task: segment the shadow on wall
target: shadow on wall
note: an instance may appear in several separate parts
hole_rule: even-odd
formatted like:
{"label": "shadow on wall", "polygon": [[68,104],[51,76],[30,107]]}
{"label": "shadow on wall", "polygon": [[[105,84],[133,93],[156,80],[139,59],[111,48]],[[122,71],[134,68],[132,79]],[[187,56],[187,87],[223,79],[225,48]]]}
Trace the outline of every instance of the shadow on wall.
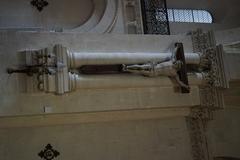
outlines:
{"label": "shadow on wall", "polygon": [[240,160],[240,158],[232,157],[214,157],[214,160]]}

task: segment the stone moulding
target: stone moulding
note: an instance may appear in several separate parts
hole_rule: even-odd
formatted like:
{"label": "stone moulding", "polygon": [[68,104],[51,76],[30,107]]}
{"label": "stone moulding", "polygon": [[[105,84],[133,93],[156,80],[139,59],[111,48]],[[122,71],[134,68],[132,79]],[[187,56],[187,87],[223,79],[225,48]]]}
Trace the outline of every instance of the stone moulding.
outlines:
{"label": "stone moulding", "polygon": [[226,62],[225,52],[222,45],[216,45],[215,37],[213,31],[207,32],[203,32],[200,28],[196,31],[192,32],[192,38],[193,48],[194,52],[198,52],[201,53],[200,67],[198,68],[202,71],[206,71],[204,77],[204,79],[209,83],[204,87],[200,87],[199,91],[200,99],[200,106],[193,108],[190,115],[186,118],[186,122],[188,126],[190,138],[192,146],[192,155],[194,160],[207,160],[211,159],[208,145],[206,135],[206,126],[208,121],[213,119],[213,111],[224,108],[223,90],[229,88],[229,79],[228,70]]}
{"label": "stone moulding", "polygon": [[229,88],[229,79],[228,70],[226,64],[225,51],[224,53],[223,46],[221,45],[216,45],[215,37],[213,32],[212,31],[208,32],[204,32],[200,29],[192,33],[192,37],[193,47],[194,52],[199,52],[202,54],[201,57],[200,67],[199,69],[203,71],[207,68],[209,68],[206,73],[205,75],[205,79],[206,79],[208,83],[208,87],[204,87],[200,89],[200,92],[201,106],[204,107],[215,110],[215,109],[224,107],[224,104],[222,96],[222,90]]}

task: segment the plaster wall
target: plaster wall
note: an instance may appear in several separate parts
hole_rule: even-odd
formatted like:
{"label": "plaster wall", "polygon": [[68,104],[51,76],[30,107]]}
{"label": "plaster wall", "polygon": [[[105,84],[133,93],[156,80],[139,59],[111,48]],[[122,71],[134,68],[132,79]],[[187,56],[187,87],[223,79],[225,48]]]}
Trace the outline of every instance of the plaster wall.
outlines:
{"label": "plaster wall", "polygon": [[224,98],[226,106],[224,110],[221,110],[214,113],[213,120],[209,122],[207,134],[209,142],[209,147],[211,150],[213,158],[214,157],[231,157],[240,158],[240,126],[239,128],[240,118],[239,116],[240,112],[240,85],[239,81],[235,81],[230,83],[230,89],[226,90],[224,94]]}
{"label": "plaster wall", "polygon": [[169,25],[170,29],[170,33],[173,35],[180,34],[185,34],[198,29],[200,28],[204,30],[223,31],[229,29],[235,28],[232,25],[228,24],[218,24],[214,23],[212,24],[196,23],[174,22],[170,22]]}
{"label": "plaster wall", "polygon": [[86,123],[75,125],[65,125],[46,127],[15,128],[7,129],[0,129],[0,159],[6,160],[21,159],[40,159],[37,154],[49,143],[57,150],[60,152],[60,156],[55,159],[84,160],[100,160],[98,159],[115,160],[129,159],[136,160],[159,160],[157,159],[166,160],[191,160],[190,143],[188,136],[188,132],[186,127],[184,118],[176,117],[177,118],[153,120],[122,121],[103,123]]}
{"label": "plaster wall", "polygon": [[[78,1],[74,0],[55,0],[49,1],[49,5],[40,12],[30,4],[30,1],[26,0],[9,1],[5,0],[0,2],[0,30],[16,30],[39,31],[47,30],[50,31],[56,31],[79,32],[84,33],[88,32],[93,33],[121,33],[119,34],[130,33],[135,34],[141,31],[128,32],[126,28],[129,22],[124,16],[131,13],[123,13],[128,11],[123,9],[124,0],[82,0]],[[204,9],[209,11],[213,16],[214,20],[214,24],[188,23],[170,23],[171,34],[176,34],[183,33],[200,28],[216,30],[223,30],[238,27],[240,24],[239,18],[240,13],[237,7],[240,3],[236,0],[225,0],[220,3],[216,0],[212,1],[200,0],[202,1],[185,0],[180,2],[173,0],[167,0],[168,8]],[[136,10],[137,19],[130,23],[137,23],[137,26],[142,26],[141,19],[140,10]]]}
{"label": "plaster wall", "polygon": [[[207,133],[208,143],[210,151],[212,157],[229,157],[240,158],[240,137],[239,139],[240,132],[240,128],[239,126],[240,120],[239,116],[240,112],[240,82],[239,84],[240,76],[240,70],[239,63],[240,61],[238,53],[230,53],[227,58],[229,71],[230,78],[231,76],[230,88],[224,91],[224,95],[225,109],[216,111],[213,116],[213,120],[208,122],[207,129]],[[233,42],[239,41],[239,29],[232,29],[234,30],[229,30],[218,32],[216,34],[217,43],[227,44]]]}
{"label": "plaster wall", "polygon": [[[230,78],[231,81],[239,81],[240,79],[240,66],[239,68],[240,60],[239,53],[234,53],[229,52],[225,58],[226,58],[226,65],[228,69],[228,71]],[[234,28],[236,29],[232,29],[221,31],[216,31],[215,34],[217,44],[224,44],[222,45],[232,44],[236,42],[239,42],[240,28]]]}
{"label": "plaster wall", "polygon": [[6,28],[19,29],[24,28],[44,30],[52,30],[71,29],[81,25],[87,21],[91,15],[94,9],[94,4],[92,0],[77,0],[79,1],[73,0],[54,0],[48,1],[50,5],[46,6],[40,13],[35,7],[31,5],[29,0],[18,0],[14,1],[2,0],[0,3],[0,29],[8,29]]}
{"label": "plaster wall", "polygon": [[40,31],[63,32],[98,33],[124,33],[124,28],[122,8],[122,2],[117,0],[55,0],[47,1],[48,5],[41,10],[43,11],[38,11],[36,7],[31,5],[31,1],[27,0],[16,0],[10,1],[4,0],[0,2],[0,30],[29,31]]}
{"label": "plaster wall", "polygon": [[[239,115],[240,113],[239,101],[238,99],[238,106],[227,106],[224,110],[215,112],[214,115],[214,120],[209,122],[208,127],[208,133],[209,147],[212,153],[213,158],[214,157],[231,157],[240,158],[240,137],[239,139],[240,131],[239,125],[240,121]],[[239,91],[239,86],[238,88],[238,93]],[[239,99],[239,95],[238,98]]]}
{"label": "plaster wall", "polygon": [[[186,96],[173,93],[172,88],[140,88],[118,89],[94,90],[85,90],[70,94],[60,97],[53,95],[42,93],[25,93],[23,89],[25,84],[20,81],[21,77],[14,75],[10,76],[6,74],[6,67],[19,63],[17,53],[20,50],[31,49],[39,49],[59,43],[63,44],[75,51],[95,51],[110,52],[119,51],[142,52],[147,51],[158,52],[166,52],[174,42],[179,41],[183,42],[186,52],[192,52],[191,40],[189,36],[180,35],[176,36],[120,35],[88,35],[72,33],[49,33],[1,32],[0,36],[0,80],[1,78],[0,107],[1,116],[0,121],[0,159],[35,159],[39,158],[37,154],[49,143],[61,153],[59,159],[139,159],[145,160],[150,159],[177,160],[181,159],[186,160],[191,160],[191,148],[188,131],[184,117],[189,113],[189,109],[181,113],[180,110],[187,107],[199,105],[198,92],[197,88],[193,88],[190,96]],[[238,138],[239,128],[238,110],[231,108],[226,111],[216,113],[213,121],[209,124],[208,137],[210,140],[210,148],[216,156],[222,155],[239,156],[238,148],[240,143]],[[229,43],[239,40],[239,29],[220,32],[216,32],[217,43]],[[239,103],[239,97],[231,96],[237,94],[239,90],[230,90],[225,96],[227,104],[233,106]],[[119,110],[132,110],[134,109],[150,109],[154,113],[149,114],[145,111],[142,113],[130,112],[122,112]],[[65,113],[66,115],[59,114],[55,115],[49,115],[44,112],[43,106],[48,106],[52,107],[52,114],[57,113]],[[109,112],[109,114],[97,113],[91,116],[90,112],[103,111]],[[117,114],[113,113],[112,110],[118,110],[122,113]],[[6,119],[2,118],[6,116],[14,116]],[[71,114],[70,113],[89,112],[78,114]],[[173,110],[166,111],[166,107]],[[166,117],[167,113],[173,117]],[[229,75],[238,75],[233,72]],[[174,110],[178,112],[173,115]]]}
{"label": "plaster wall", "polygon": [[[165,52],[169,50],[175,41],[183,41],[186,52],[192,52],[191,37],[181,36],[161,36],[115,35],[88,35],[72,33],[45,33],[9,32],[0,32],[0,59],[1,63],[0,72],[1,82],[0,105],[1,118],[0,119],[0,159],[8,160],[15,159],[38,159],[38,153],[49,143],[60,152],[60,156],[55,159],[84,159],[88,160],[103,159],[131,159],[146,160],[151,159],[176,160],[180,159],[187,160],[191,160],[191,148],[184,116],[188,115],[190,110],[183,106],[194,106],[199,104],[198,93],[197,87],[193,87],[190,95],[185,95],[174,93],[172,88],[137,88],[88,90],[84,90],[63,96],[56,96],[51,94],[30,92],[26,93],[24,89],[27,82],[22,83],[20,75],[6,75],[6,67],[19,63],[17,52],[21,50],[30,49],[39,49],[59,43],[64,45],[74,51],[89,51],[112,52],[116,51],[143,52]],[[50,106],[52,111],[50,115],[44,112],[44,106]]]}

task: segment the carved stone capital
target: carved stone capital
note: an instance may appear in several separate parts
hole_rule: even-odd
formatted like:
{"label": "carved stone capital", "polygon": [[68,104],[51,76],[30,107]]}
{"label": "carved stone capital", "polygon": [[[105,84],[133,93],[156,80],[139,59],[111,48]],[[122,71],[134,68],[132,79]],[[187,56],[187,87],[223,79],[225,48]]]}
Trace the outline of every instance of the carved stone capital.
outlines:
{"label": "carved stone capital", "polygon": [[223,103],[221,90],[229,87],[228,80],[228,76],[224,58],[225,54],[222,45],[217,46],[215,41],[213,32],[203,32],[202,30],[198,30],[192,33],[192,37],[194,52],[200,52],[200,66],[199,70],[204,73],[202,74],[203,78],[207,83],[207,85],[200,88],[200,93],[201,105],[202,107],[213,108],[222,108],[224,104]]}

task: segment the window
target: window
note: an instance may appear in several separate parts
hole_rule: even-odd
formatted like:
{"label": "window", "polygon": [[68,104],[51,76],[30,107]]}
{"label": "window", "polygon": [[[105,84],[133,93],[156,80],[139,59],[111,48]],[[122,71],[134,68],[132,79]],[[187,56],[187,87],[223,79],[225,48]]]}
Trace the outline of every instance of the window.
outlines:
{"label": "window", "polygon": [[200,10],[184,9],[167,9],[168,13],[168,16],[169,22],[185,22],[206,23],[212,23],[213,21],[213,19],[211,15],[208,11],[204,10]]}

